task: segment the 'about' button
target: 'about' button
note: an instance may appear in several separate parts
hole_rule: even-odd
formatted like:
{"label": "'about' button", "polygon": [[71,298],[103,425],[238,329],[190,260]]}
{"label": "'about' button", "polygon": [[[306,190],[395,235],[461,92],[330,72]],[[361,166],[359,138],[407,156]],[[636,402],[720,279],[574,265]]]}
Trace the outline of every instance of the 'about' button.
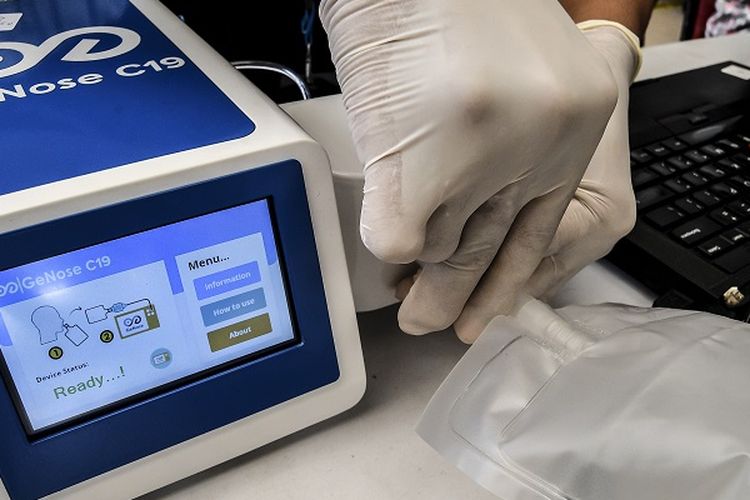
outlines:
{"label": "'about' button", "polygon": [[208,338],[211,351],[215,352],[271,332],[272,330],[269,313],[266,313],[259,316],[248,319],[222,328],[208,333]]}

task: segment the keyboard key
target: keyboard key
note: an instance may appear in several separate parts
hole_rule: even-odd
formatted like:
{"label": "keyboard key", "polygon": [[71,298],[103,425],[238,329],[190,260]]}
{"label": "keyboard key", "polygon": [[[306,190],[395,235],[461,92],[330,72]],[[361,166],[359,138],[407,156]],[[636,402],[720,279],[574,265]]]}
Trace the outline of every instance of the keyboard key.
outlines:
{"label": "keyboard key", "polygon": [[632,177],[634,186],[637,187],[641,186],[655,180],[659,178],[658,174],[651,170],[643,168],[638,170],[633,173]]}
{"label": "keyboard key", "polygon": [[745,134],[738,134],[731,138],[742,144],[744,143],[746,145],[750,144],[750,136],[749,136]]}
{"label": "keyboard key", "polygon": [[670,179],[663,184],[678,194],[686,192],[690,189],[690,185],[685,181],[681,179]]}
{"label": "keyboard key", "polygon": [[692,215],[699,213],[703,208],[703,206],[693,199],[688,197],[680,199],[674,202],[675,206],[683,212],[687,214]]}
{"label": "keyboard key", "polygon": [[655,144],[645,148],[647,152],[656,157],[668,156],[671,152],[667,147],[661,144]]}
{"label": "keyboard key", "polygon": [[721,178],[727,175],[727,171],[724,170],[713,165],[703,165],[699,170],[702,174],[716,179]]}
{"label": "keyboard key", "polygon": [[742,243],[748,240],[748,235],[738,229],[731,229],[728,231],[724,232],[721,236],[734,244]]}
{"label": "keyboard key", "polygon": [[720,237],[716,237],[709,240],[698,247],[701,252],[702,252],[707,256],[712,258],[717,256],[727,250],[732,246],[732,243]]}
{"label": "keyboard key", "polygon": [[743,153],[739,154],[733,155],[731,159],[744,167],[746,167],[750,166],[750,157],[746,154]]}
{"label": "keyboard key", "polygon": [[725,209],[719,209],[711,212],[710,217],[715,221],[724,226],[732,226],[740,222],[740,218],[729,210]]}
{"label": "keyboard key", "polygon": [[728,204],[728,207],[734,212],[738,214],[744,218],[746,217],[750,217],[750,203],[746,201],[741,200],[737,200]]}
{"label": "keyboard key", "polygon": [[676,138],[673,138],[662,141],[663,145],[675,152],[684,150],[688,147],[686,143]]}
{"label": "keyboard key", "polygon": [[695,130],[686,133],[679,136],[680,139],[691,145],[701,144],[724,136],[733,127],[745,117],[742,115],[736,115]]}
{"label": "keyboard key", "polygon": [[710,192],[706,190],[702,190],[694,193],[693,196],[698,202],[705,206],[711,207],[717,205],[721,200],[717,196]]}
{"label": "keyboard key", "polygon": [[750,189],[750,179],[746,177],[738,175],[732,177],[731,180],[734,183],[740,188]]}
{"label": "keyboard key", "polygon": [[666,206],[655,209],[646,215],[646,219],[660,229],[673,224],[684,218],[684,214],[678,210],[671,206]]}
{"label": "keyboard key", "polygon": [[721,198],[727,198],[735,196],[739,194],[739,190],[736,188],[725,183],[720,182],[710,187],[710,191],[716,195]]}
{"label": "keyboard key", "polygon": [[684,180],[695,187],[699,187],[707,183],[708,179],[701,175],[697,172],[690,172],[683,175],[682,178]]}
{"label": "keyboard key", "polygon": [[706,162],[710,159],[708,156],[702,153],[695,150],[691,150],[684,153],[684,157],[693,162],[697,164],[701,164]]}
{"label": "keyboard key", "polygon": [[729,273],[734,273],[750,264],[750,245],[743,245],[728,252],[722,256],[716,259],[715,264],[722,269]]}
{"label": "keyboard key", "polygon": [[642,210],[667,199],[673,196],[673,192],[663,186],[658,185],[637,191],[636,196],[637,209]]}
{"label": "keyboard key", "polygon": [[724,168],[730,171],[738,171],[743,169],[742,165],[730,159],[726,158],[719,161],[718,163],[719,167]]}
{"label": "keyboard key", "polygon": [[710,157],[714,157],[715,158],[723,156],[728,152],[722,148],[715,145],[706,145],[702,147],[701,146],[700,151]]}
{"label": "keyboard key", "polygon": [[677,156],[667,160],[667,163],[673,166],[679,170],[685,170],[693,167],[695,164],[694,162],[681,156]]}
{"label": "keyboard key", "polygon": [[641,149],[642,150],[636,150],[631,152],[631,159],[638,164],[646,163],[652,160],[651,155],[645,151]]}
{"label": "keyboard key", "polygon": [[704,216],[690,222],[684,224],[676,228],[671,234],[685,245],[692,245],[705,239],[720,231],[722,228],[716,223]]}
{"label": "keyboard key", "polygon": [[670,175],[677,171],[675,167],[668,165],[664,162],[658,162],[651,165],[650,168],[655,172],[661,176],[665,177]]}
{"label": "keyboard key", "polygon": [[717,145],[727,150],[733,151],[732,150],[736,151],[741,149],[741,145],[739,143],[734,140],[730,139],[723,139],[719,141],[718,140]]}

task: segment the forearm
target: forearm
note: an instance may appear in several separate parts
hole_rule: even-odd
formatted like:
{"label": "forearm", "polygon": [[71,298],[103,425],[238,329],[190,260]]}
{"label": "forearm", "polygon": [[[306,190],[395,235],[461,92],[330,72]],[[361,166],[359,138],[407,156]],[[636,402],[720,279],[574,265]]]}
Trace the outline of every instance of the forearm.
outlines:
{"label": "forearm", "polygon": [[642,39],[653,9],[656,0],[559,0],[561,4],[576,23],[593,19],[604,19],[619,22],[631,30]]}

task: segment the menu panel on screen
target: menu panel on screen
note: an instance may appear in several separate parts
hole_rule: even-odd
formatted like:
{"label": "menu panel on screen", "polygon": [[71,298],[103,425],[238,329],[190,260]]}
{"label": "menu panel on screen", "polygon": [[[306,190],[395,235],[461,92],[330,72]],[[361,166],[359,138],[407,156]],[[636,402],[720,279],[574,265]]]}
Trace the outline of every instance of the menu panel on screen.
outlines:
{"label": "menu panel on screen", "polygon": [[16,388],[18,409],[30,433],[45,430],[117,402],[295,339],[268,201],[262,200],[131,235],[0,272],[0,347],[11,383]]}

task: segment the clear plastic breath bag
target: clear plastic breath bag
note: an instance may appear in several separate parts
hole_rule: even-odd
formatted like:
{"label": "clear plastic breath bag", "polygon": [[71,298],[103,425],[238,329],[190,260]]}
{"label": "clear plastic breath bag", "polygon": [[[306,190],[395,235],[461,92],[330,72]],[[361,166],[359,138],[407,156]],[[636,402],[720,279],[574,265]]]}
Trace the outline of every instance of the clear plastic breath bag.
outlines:
{"label": "clear plastic breath bag", "polygon": [[441,454],[478,483],[503,499],[664,500],[749,499],[750,493],[750,325],[705,313],[611,305],[562,308],[555,311],[534,299],[523,306],[515,317],[497,317],[448,376],[431,400],[416,431]]}

